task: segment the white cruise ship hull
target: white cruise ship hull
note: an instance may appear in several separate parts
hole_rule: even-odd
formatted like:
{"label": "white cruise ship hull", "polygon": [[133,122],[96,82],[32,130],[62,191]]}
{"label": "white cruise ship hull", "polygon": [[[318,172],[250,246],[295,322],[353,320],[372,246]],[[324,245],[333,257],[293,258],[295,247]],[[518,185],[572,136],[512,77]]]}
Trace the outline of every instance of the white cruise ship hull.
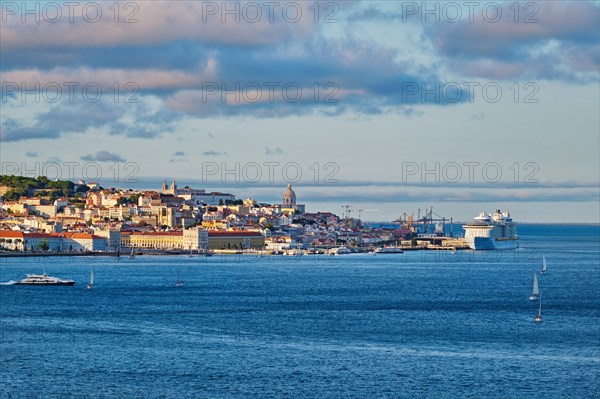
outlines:
{"label": "white cruise ship hull", "polygon": [[514,239],[497,240],[490,237],[472,237],[466,240],[469,247],[474,250],[510,250],[517,249],[519,245],[518,240]]}

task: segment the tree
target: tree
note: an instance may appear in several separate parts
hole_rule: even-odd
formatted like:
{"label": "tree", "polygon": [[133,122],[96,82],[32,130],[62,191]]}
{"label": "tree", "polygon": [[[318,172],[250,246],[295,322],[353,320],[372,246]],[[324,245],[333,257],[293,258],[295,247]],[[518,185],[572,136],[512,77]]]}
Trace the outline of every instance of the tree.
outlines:
{"label": "tree", "polygon": [[43,238],[38,244],[38,248],[43,251],[48,251],[49,249],[49,244],[47,239],[45,238]]}

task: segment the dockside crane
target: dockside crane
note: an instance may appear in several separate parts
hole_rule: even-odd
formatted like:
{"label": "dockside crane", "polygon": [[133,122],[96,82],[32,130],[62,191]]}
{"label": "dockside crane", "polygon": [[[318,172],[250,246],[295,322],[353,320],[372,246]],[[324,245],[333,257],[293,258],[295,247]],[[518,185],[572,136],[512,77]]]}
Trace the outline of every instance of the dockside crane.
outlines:
{"label": "dockside crane", "polygon": [[414,212],[410,215],[409,215],[405,212],[398,218],[392,221],[394,223],[399,223],[401,228],[406,228],[414,232],[413,227],[414,216]]}

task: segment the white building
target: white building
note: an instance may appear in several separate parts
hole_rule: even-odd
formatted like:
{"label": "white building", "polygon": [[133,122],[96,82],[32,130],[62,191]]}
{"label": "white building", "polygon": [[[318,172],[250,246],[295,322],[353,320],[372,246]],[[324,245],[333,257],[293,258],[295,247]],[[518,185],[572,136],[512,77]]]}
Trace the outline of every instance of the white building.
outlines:
{"label": "white building", "polygon": [[184,229],[183,232],[183,248],[193,250],[204,249],[208,249],[208,231],[205,229],[194,227],[196,228]]}

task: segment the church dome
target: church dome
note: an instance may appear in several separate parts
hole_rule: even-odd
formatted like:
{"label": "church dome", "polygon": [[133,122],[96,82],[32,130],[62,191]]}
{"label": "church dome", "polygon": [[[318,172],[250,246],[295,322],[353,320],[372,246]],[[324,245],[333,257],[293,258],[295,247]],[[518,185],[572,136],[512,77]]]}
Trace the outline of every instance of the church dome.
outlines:
{"label": "church dome", "polygon": [[284,193],[283,196],[283,205],[295,205],[296,203],[296,195],[291,186],[291,184],[288,184],[287,188]]}

